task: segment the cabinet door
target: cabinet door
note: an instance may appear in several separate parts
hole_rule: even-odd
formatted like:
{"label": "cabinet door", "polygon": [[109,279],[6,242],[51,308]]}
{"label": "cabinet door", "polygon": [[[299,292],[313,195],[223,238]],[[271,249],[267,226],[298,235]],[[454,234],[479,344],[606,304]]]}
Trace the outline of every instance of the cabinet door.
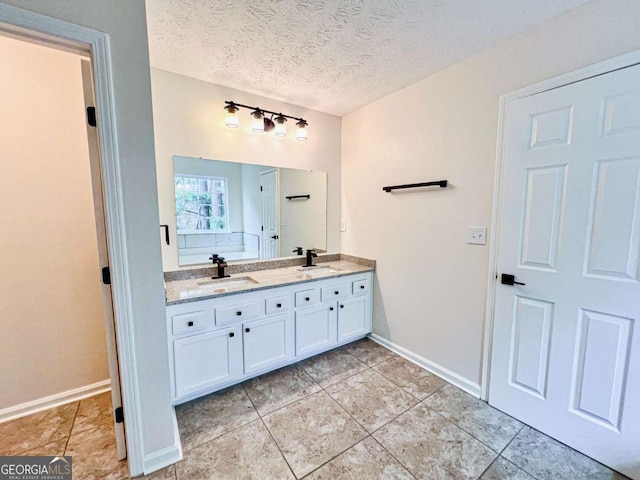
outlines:
{"label": "cabinet door", "polygon": [[295,339],[296,357],[317,351],[325,350],[333,345],[337,343],[335,302],[330,305],[322,305],[296,311],[295,316]]}
{"label": "cabinet door", "polygon": [[352,298],[338,302],[338,342],[340,343],[355,338],[363,336],[370,332],[370,328],[367,311],[367,303],[368,299],[365,295],[360,297]]}
{"label": "cabinet door", "polygon": [[293,357],[293,339],[291,325],[291,318],[289,314],[277,316],[245,323],[243,327],[244,362],[244,373],[248,374],[257,371],[288,361]]}
{"label": "cabinet door", "polygon": [[179,398],[188,395],[234,380],[242,375],[242,339],[234,329],[225,329],[180,339],[173,341],[174,355],[175,389],[175,397]]}

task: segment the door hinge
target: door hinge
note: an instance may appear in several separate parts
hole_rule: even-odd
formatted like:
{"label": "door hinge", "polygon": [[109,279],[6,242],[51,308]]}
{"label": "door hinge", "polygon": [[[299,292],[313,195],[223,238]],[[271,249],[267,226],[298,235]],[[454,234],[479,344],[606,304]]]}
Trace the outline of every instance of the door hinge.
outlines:
{"label": "door hinge", "polygon": [[122,423],[124,422],[124,418],[123,407],[121,406],[119,407],[117,407],[114,412],[115,416],[115,419],[116,423]]}
{"label": "door hinge", "polygon": [[264,231],[264,226],[261,226],[261,231]]}
{"label": "door hinge", "polygon": [[92,107],[87,107],[87,121],[90,126],[95,127],[96,127],[97,123],[96,116],[96,112],[95,107],[91,106]]}
{"label": "door hinge", "polygon": [[260,189],[261,193],[263,191],[263,187],[261,184]]}
{"label": "door hinge", "polygon": [[102,283],[106,285],[111,285],[110,269],[108,266],[107,267],[103,267],[101,271],[102,273]]}

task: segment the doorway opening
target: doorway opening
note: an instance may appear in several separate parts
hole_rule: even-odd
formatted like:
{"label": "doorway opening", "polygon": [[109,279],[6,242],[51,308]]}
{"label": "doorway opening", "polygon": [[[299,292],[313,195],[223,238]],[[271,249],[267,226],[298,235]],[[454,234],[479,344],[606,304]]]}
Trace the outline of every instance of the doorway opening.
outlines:
{"label": "doorway opening", "polygon": [[82,465],[84,457],[97,461],[97,452],[87,441],[95,440],[111,449],[107,453],[115,462],[107,468],[127,470],[126,463],[117,461],[126,457],[124,422],[115,423],[113,412],[122,406],[110,285],[101,283],[101,268],[109,265],[97,131],[85,119],[86,108],[94,105],[89,52],[74,51],[16,35],[0,36],[0,47],[6,67],[0,77],[0,90],[4,105],[0,120],[5,139],[2,144],[0,222],[7,225],[0,237],[0,268],[4,274],[1,302],[5,313],[2,328],[7,347],[2,354],[2,364],[8,367],[1,379],[5,393],[0,404],[0,431],[12,431],[11,435],[0,434],[3,455],[74,455],[74,473],[90,472],[93,465]]}

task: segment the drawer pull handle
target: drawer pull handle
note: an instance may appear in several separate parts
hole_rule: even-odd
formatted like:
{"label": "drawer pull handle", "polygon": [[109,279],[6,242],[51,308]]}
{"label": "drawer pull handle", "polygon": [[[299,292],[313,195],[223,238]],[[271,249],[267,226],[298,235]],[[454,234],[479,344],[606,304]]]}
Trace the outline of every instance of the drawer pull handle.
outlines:
{"label": "drawer pull handle", "polygon": [[250,328],[246,327],[248,328],[245,328],[245,332],[249,333],[250,332]]}
{"label": "drawer pull handle", "polygon": [[344,308],[344,305],[342,304],[341,303],[340,308]]}
{"label": "drawer pull handle", "polygon": [[188,327],[190,327],[194,326],[194,322],[193,321],[189,321],[187,324]]}
{"label": "drawer pull handle", "polygon": [[277,303],[277,308],[281,308],[282,306],[282,304],[281,303]]}
{"label": "drawer pull handle", "polygon": [[365,286],[363,285],[360,286],[361,289],[365,289]]}
{"label": "drawer pull handle", "polygon": [[310,301],[310,298],[309,297],[305,297],[305,301]]}
{"label": "drawer pull handle", "polygon": [[334,291],[334,294],[337,295],[339,294],[339,291]]}
{"label": "drawer pull handle", "polygon": [[334,307],[330,307],[329,309],[330,311],[334,311]]}
{"label": "drawer pull handle", "polygon": [[229,337],[234,337],[235,335],[235,333],[234,332],[230,332],[229,335]]}
{"label": "drawer pull handle", "polygon": [[237,316],[241,316],[242,315],[242,311],[237,311],[236,314]]}

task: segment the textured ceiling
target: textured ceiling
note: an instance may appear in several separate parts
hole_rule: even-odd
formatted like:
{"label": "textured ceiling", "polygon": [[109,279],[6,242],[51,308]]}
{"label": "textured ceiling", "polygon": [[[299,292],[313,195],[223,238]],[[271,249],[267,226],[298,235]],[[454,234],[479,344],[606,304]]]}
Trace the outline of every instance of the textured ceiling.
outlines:
{"label": "textured ceiling", "polygon": [[387,95],[580,4],[586,0],[255,0],[146,0],[151,64],[156,67],[199,79],[340,116]]}

